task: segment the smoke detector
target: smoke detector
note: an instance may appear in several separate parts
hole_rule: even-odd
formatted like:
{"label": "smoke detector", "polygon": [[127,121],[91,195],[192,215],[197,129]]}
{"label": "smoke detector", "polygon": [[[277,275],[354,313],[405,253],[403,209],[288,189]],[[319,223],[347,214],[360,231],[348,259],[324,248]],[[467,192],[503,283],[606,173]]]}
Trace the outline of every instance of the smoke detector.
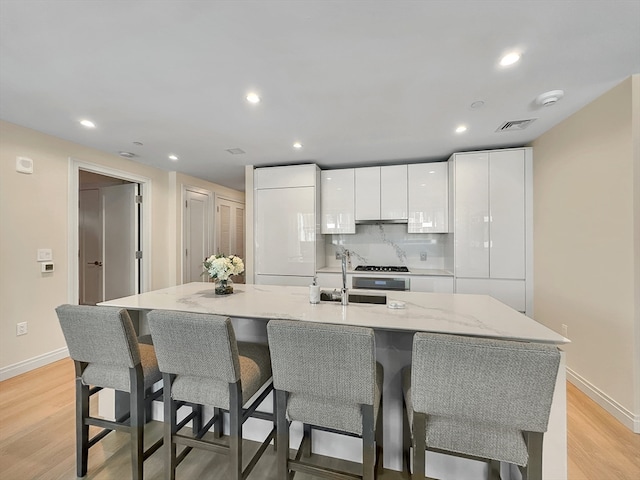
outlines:
{"label": "smoke detector", "polygon": [[547,107],[556,104],[559,100],[563,98],[564,94],[564,90],[553,90],[539,95],[536,99],[536,103],[540,106]]}

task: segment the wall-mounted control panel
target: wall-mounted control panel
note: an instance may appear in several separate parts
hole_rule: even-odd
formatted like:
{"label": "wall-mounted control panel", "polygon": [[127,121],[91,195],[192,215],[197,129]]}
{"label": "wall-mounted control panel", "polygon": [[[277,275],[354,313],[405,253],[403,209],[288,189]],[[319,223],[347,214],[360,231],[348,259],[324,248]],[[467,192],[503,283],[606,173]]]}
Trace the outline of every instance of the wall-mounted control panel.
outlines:
{"label": "wall-mounted control panel", "polygon": [[52,262],[42,262],[41,265],[41,270],[43,273],[47,273],[55,271],[54,270],[54,263]]}

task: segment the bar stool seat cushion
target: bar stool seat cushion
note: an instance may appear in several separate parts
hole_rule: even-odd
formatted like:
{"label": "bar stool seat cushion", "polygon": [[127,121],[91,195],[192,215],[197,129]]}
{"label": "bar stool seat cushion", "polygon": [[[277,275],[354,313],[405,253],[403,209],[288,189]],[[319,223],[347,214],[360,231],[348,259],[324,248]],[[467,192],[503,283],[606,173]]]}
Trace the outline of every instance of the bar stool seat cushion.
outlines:
{"label": "bar stool seat cushion", "polygon": [[[341,402],[334,402],[325,398],[317,398],[307,395],[295,393],[291,393],[288,400],[287,413],[287,418],[312,425],[319,425],[324,427],[360,435],[362,434],[362,413],[359,405],[354,403],[348,404]],[[374,420],[378,419],[378,411],[382,389],[383,377],[383,370],[382,365],[376,362],[376,368],[374,414]]]}
{"label": "bar stool seat cushion", "polygon": [[[242,392],[242,403],[244,404],[253,397],[272,376],[269,348],[265,345],[243,342],[237,342]],[[229,388],[228,383],[208,377],[182,374],[177,376],[172,387],[172,399],[181,400],[224,409],[229,409]]]}
{"label": "bar stool seat cushion", "polygon": [[[83,384],[88,385],[96,385],[121,391],[130,392],[130,376],[129,369],[125,367],[103,364],[90,363],[83,372],[82,377]],[[144,381],[145,390],[163,378],[159,369],[153,345],[139,344],[140,359],[143,371]]]}

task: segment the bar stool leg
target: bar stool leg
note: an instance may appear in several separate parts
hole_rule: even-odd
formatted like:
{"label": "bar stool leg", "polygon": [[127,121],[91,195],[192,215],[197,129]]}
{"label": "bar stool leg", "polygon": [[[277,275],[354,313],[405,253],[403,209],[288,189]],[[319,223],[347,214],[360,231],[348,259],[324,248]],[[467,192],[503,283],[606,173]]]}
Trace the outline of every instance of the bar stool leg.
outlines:
{"label": "bar stool leg", "polygon": [[177,433],[177,410],[176,405],[171,396],[172,385],[175,375],[167,374],[163,374],[163,384],[164,422],[164,441],[165,455],[164,460],[165,480],[175,480],[176,462],[176,445],[173,441],[173,435]]}
{"label": "bar stool leg", "polygon": [[424,480],[426,472],[425,466],[426,446],[425,430],[426,428],[426,415],[418,412],[414,412],[413,417],[413,436],[414,440],[413,445],[413,472],[412,479],[415,480],[417,479]]}
{"label": "bar stool leg", "polygon": [[275,390],[276,400],[277,398],[276,421],[276,430],[278,438],[278,442],[279,448],[277,454],[277,464],[278,478],[284,480],[289,478],[288,464],[289,454],[289,426],[286,418],[287,396],[288,396],[287,391]]}
{"label": "bar stool leg", "polygon": [[89,433],[89,426],[85,424],[85,420],[89,415],[89,387],[83,384],[81,378],[76,378],[76,449],[77,477],[85,477],[88,467]]}
{"label": "bar stool leg", "polygon": [[230,463],[229,467],[230,471],[230,478],[233,480],[242,480],[242,394],[240,381],[234,384],[230,384],[229,406],[230,426],[230,435],[229,439],[230,455]]}

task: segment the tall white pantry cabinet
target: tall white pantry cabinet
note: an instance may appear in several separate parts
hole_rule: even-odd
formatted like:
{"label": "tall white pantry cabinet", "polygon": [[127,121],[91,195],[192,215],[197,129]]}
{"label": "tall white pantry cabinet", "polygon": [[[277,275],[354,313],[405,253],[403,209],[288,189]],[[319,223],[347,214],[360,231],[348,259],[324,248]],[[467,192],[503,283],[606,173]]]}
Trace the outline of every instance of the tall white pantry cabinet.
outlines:
{"label": "tall white pantry cabinet", "polygon": [[455,225],[454,232],[454,261],[457,293],[489,294],[518,310],[532,315],[532,148],[515,148],[502,150],[456,153],[450,158],[455,176],[454,211]]}

